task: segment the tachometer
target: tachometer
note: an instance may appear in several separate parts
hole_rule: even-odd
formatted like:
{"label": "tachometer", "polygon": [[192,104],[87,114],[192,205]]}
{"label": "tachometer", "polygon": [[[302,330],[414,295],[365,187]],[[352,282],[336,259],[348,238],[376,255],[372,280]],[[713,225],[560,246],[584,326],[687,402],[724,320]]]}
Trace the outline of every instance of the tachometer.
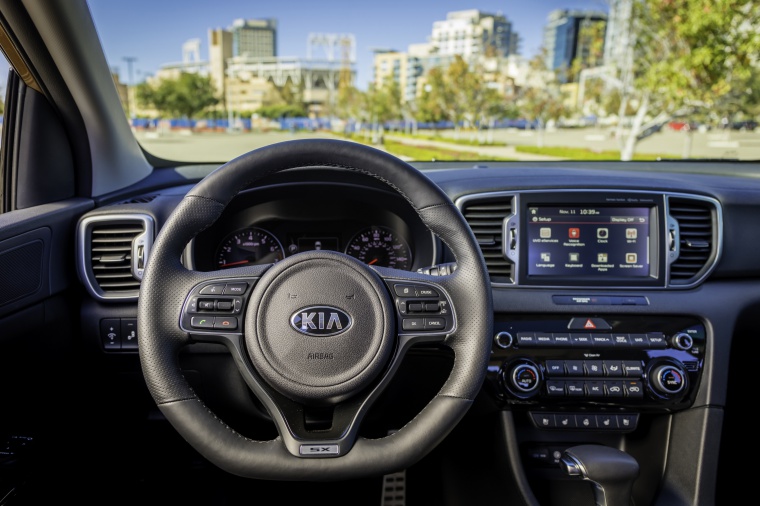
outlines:
{"label": "tachometer", "polygon": [[369,265],[374,265],[395,268],[408,271],[412,265],[412,255],[408,244],[395,232],[384,227],[372,226],[358,232],[347,245],[346,253]]}
{"label": "tachometer", "polygon": [[216,255],[216,264],[219,269],[247,265],[273,263],[283,259],[284,255],[282,245],[273,234],[263,229],[253,227],[236,231],[226,237],[218,247]]}

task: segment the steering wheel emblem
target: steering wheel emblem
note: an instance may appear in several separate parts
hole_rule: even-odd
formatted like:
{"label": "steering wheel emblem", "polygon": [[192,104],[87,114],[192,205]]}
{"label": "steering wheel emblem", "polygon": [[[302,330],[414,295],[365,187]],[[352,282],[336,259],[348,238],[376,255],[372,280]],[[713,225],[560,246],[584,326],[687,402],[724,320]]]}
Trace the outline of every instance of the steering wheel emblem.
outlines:
{"label": "steering wheel emblem", "polygon": [[311,336],[320,337],[334,336],[342,333],[349,329],[353,322],[351,317],[344,311],[338,308],[330,306],[311,306],[299,310],[292,315],[290,319],[291,326],[300,333]]}

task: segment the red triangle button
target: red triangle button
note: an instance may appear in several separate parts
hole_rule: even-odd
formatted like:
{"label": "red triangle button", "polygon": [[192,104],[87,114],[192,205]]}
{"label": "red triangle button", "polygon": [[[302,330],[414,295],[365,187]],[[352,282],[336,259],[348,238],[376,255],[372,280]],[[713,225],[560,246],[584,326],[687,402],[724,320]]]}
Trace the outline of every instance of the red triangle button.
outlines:
{"label": "red triangle button", "polygon": [[584,324],[584,328],[589,329],[595,329],[597,328],[593,321],[591,319],[587,319],[586,323]]}

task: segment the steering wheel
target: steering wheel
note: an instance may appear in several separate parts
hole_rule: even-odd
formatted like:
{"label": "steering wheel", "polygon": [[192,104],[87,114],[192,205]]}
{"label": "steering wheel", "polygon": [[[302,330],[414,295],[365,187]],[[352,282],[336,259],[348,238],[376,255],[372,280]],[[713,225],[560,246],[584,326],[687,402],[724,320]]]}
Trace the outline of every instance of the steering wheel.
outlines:
{"label": "steering wheel", "polygon": [[[388,153],[347,140],[293,140],[256,149],[223,165],[199,182],[181,201],[160,229],[143,277],[138,304],[139,356],[147,386],[156,404],[174,428],[209,461],[234,475],[260,479],[317,481],[349,479],[398,471],[409,467],[430,452],[463,418],[483,384],[490,353],[493,322],[490,281],[478,244],[464,218],[444,192],[418,170]],[[366,265],[350,256],[332,251],[301,252],[269,265],[258,265],[207,272],[188,270],[179,260],[188,242],[218,219],[236,194],[262,178],[291,168],[324,167],[362,173],[384,182],[409,202],[426,226],[450,248],[458,266],[451,274],[439,276]],[[181,347],[198,342],[223,343],[229,350],[245,382],[270,413],[280,435],[271,440],[253,441],[231,428],[205,405],[182,375],[178,357]],[[362,419],[393,377],[406,352],[417,343],[438,343],[451,349],[456,359],[443,387],[415,417],[397,432],[374,439],[359,435]],[[314,431],[303,414],[314,408],[333,415],[327,426]],[[425,313],[416,311],[423,302]]]}

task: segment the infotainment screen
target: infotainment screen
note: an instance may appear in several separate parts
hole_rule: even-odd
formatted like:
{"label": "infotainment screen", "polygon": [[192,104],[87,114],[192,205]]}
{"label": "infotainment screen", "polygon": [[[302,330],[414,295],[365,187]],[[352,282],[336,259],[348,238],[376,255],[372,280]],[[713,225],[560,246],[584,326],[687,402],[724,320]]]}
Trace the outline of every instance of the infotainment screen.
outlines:
{"label": "infotainment screen", "polygon": [[619,207],[570,205],[564,206],[535,206],[527,206],[527,276],[541,276],[595,278],[611,277],[640,278],[651,277],[650,254],[650,233],[657,227],[650,227],[651,207]]}

